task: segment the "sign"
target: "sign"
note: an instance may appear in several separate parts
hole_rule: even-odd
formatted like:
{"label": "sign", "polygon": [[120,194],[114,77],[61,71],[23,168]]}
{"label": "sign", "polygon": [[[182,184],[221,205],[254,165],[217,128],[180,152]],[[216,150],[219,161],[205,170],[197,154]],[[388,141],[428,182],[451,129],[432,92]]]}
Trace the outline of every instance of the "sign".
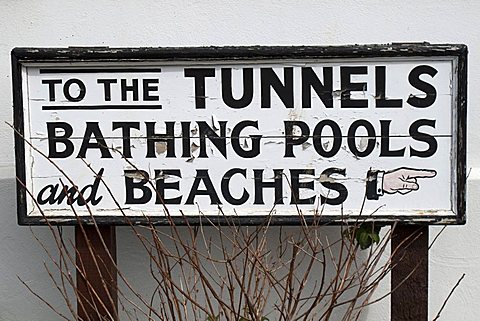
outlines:
{"label": "sign", "polygon": [[398,44],[392,45],[330,47],[241,47],[116,49],[102,48],[77,48],[59,49],[17,48],[12,51],[19,217],[20,224],[45,224],[45,218],[56,224],[73,224],[80,220],[109,224],[142,223],[198,223],[201,219],[222,223],[234,218],[243,224],[259,224],[268,219],[274,224],[296,224],[316,220],[333,223],[362,219],[389,223],[398,220],[420,223],[465,223],[466,60],[467,50],[464,45]]}

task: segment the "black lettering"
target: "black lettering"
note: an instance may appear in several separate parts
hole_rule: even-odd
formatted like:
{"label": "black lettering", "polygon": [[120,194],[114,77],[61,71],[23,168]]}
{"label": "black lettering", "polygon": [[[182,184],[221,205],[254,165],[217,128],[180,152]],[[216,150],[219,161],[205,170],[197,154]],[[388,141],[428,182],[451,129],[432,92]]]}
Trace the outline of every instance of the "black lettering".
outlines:
{"label": "black lettering", "polygon": [[311,108],[311,89],[313,88],[321,100],[325,107],[329,108],[333,108],[333,67],[323,67],[323,84],[319,79],[314,70],[310,67],[302,67],[302,108]]}
{"label": "black lettering", "polygon": [[402,108],[402,99],[386,99],[386,66],[375,66],[375,83],[376,93],[375,98],[376,108]]}
{"label": "black lettering", "polygon": [[[98,204],[103,197],[99,195],[98,199],[96,194],[97,194],[102,174],[103,176],[104,169],[102,168],[98,173],[95,179],[93,184],[87,185],[80,190],[77,186],[73,186],[69,188],[68,186],[64,185],[57,198],[56,196],[57,192],[61,184],[52,185],[48,185],[41,189],[37,197],[37,201],[40,205],[44,205],[48,203],[52,205],[56,202],[60,205],[66,197],[67,199],[67,204],[70,205],[77,201],[77,205],[83,206],[90,202],[94,206]],[[87,196],[87,191],[90,190],[90,194]],[[48,197],[45,198],[45,193],[48,193]]]}
{"label": "black lettering", "polygon": [[314,190],[314,183],[312,180],[307,182],[300,182],[300,175],[315,175],[315,169],[290,169],[292,195],[290,204],[314,204],[316,197],[315,195],[307,198],[300,198],[300,189],[303,188],[307,189]]}
{"label": "black lettering", "polygon": [[[341,147],[342,141],[342,135],[341,130],[337,123],[333,121],[328,119],[324,119],[317,124],[314,130],[313,135],[313,144],[316,151],[320,156],[328,158],[335,156],[338,152]],[[331,128],[333,135],[333,144],[331,148],[327,151],[325,146],[323,146],[322,141],[322,131],[325,126],[329,126]]]}
{"label": "black lettering", "polygon": [[[73,78],[66,81],[63,87],[63,92],[65,97],[71,102],[77,102],[82,101],[86,94],[86,88],[84,84],[81,80]],[[72,84],[76,84],[78,87],[78,95],[75,97],[71,96],[70,92],[70,88]]]}
{"label": "black lettering", "polygon": [[231,135],[231,143],[233,148],[237,155],[241,156],[243,158],[253,158],[259,155],[260,151],[260,142],[262,135],[250,135],[251,140],[252,142],[252,146],[250,150],[246,150],[242,147],[240,143],[241,131],[246,127],[253,127],[258,129],[258,121],[245,120],[238,123],[233,129]]}
{"label": "black lettering", "polygon": [[[188,197],[185,204],[194,204],[194,200],[196,196],[209,196],[211,205],[222,204],[216,192],[207,170],[203,170],[197,169],[195,179]],[[201,190],[199,188],[201,182],[203,182],[205,189]]]}
{"label": "black lettering", "polygon": [[[376,137],[375,130],[372,124],[365,120],[360,119],[352,123],[348,131],[348,136],[347,140],[349,149],[355,156],[360,157],[365,157],[369,155],[373,151],[375,147]],[[361,151],[357,149],[356,142],[356,132],[359,127],[364,127],[367,131],[367,137],[368,141],[365,150]]]}
{"label": "black lettering", "polygon": [[[99,149],[101,153],[101,158],[113,158],[108,148],[104,138],[101,132],[99,127],[98,122],[86,122],[86,128],[85,133],[83,138],[79,153],[78,152],[77,158],[86,158],[86,151],[89,149]],[[96,142],[90,142],[92,135]]]}
{"label": "black lettering", "polygon": [[159,101],[159,96],[157,95],[153,95],[152,92],[154,91],[158,91],[158,87],[159,79],[143,79],[143,100],[146,101]]}
{"label": "black lettering", "polygon": [[[147,172],[142,170],[124,170],[125,182],[125,191],[126,199],[125,204],[146,204],[150,200],[152,196],[152,192],[148,186],[144,186],[149,182],[149,176]],[[141,191],[141,197],[135,197],[135,190]]]}
{"label": "black lettering", "polygon": [[[102,196],[96,197],[102,176],[104,172],[104,168],[102,168],[97,174],[93,183],[93,184],[86,185],[80,192],[79,196],[77,200],[77,204],[81,206],[85,205],[88,203],[92,203],[90,204],[94,206],[96,205],[100,202],[103,197]],[[87,190],[90,190],[90,193],[87,197]]]}
{"label": "black lettering", "polygon": [[48,84],[49,90],[49,101],[55,101],[56,97],[55,92],[55,84],[61,84],[63,80],[59,79],[44,79],[46,80],[42,80],[42,84]]}
{"label": "black lettering", "polygon": [[434,86],[420,79],[420,75],[426,74],[432,77],[432,78],[436,75],[438,71],[434,68],[430,66],[426,65],[416,66],[410,73],[409,76],[409,83],[415,88],[424,92],[426,96],[425,98],[420,98],[414,95],[410,95],[407,101],[407,103],[414,107],[423,108],[429,107],[435,102],[437,93]]}
{"label": "black lettering", "polygon": [[232,205],[241,205],[245,203],[248,199],[249,197],[249,193],[244,189],[241,197],[239,198],[234,198],[230,192],[230,187],[229,187],[232,176],[236,174],[240,174],[244,176],[246,179],[246,169],[234,168],[229,170],[225,173],[225,174],[222,179],[221,186],[222,195],[227,202]]}
{"label": "black lettering", "polygon": [[156,143],[161,142],[166,144],[167,151],[166,158],[172,158],[176,157],[175,154],[175,140],[174,135],[175,137],[174,130],[175,122],[165,122],[166,130],[166,134],[159,134],[155,132],[155,122],[145,122],[147,134],[147,149],[146,158],[156,158]]}
{"label": "black lettering", "polygon": [[78,191],[78,187],[76,186],[69,187],[65,185],[66,186],[63,186],[61,191],[57,198],[54,200],[57,201],[57,204],[61,204],[64,200],[66,197],[67,201],[67,205],[72,205],[77,199],[76,195]]}
{"label": "black lettering", "polygon": [[[59,185],[60,184],[52,185],[51,184],[46,186],[41,189],[37,196],[37,202],[41,205],[50,204],[54,204],[56,200],[55,196],[57,192]],[[49,196],[45,198],[45,193]]]}
{"label": "black lettering", "polygon": [[341,108],[368,108],[368,99],[351,99],[351,91],[367,91],[367,83],[364,82],[360,83],[351,83],[351,75],[363,75],[367,74],[368,70],[366,66],[340,66],[341,80]]}
{"label": "black lettering", "polygon": [[155,170],[156,189],[157,195],[156,200],[156,204],[181,204],[182,196],[171,198],[165,198],[165,190],[168,189],[179,190],[179,181],[171,182],[165,182],[165,179],[171,176],[175,176],[181,178],[181,171],[178,169],[166,169],[162,170]]}
{"label": "black lettering", "polygon": [[[369,155],[375,148],[375,143],[377,139],[375,133],[375,129],[372,124],[367,121],[363,119],[358,120],[354,121],[348,130],[348,135],[347,139],[348,147],[353,154],[358,157],[364,157]],[[358,150],[356,142],[357,129],[360,127],[364,127],[367,131],[367,138],[368,140],[367,145],[363,151]]]}
{"label": "black lettering", "polygon": [[329,178],[329,180],[322,181],[321,183],[324,187],[337,192],[338,196],[334,198],[326,197],[321,194],[321,203],[331,205],[339,205],[343,203],[347,199],[348,195],[348,190],[343,184],[335,182],[331,182],[332,179],[329,177],[333,174],[339,174],[346,177],[346,169],[334,168],[328,168],[322,172],[321,176]]}
{"label": "black lettering", "polygon": [[427,143],[429,148],[423,151],[419,151],[411,147],[410,148],[410,156],[413,157],[427,158],[435,154],[437,150],[438,144],[435,137],[429,134],[420,132],[419,129],[423,126],[427,126],[435,128],[436,121],[427,119],[419,119],[411,124],[409,131],[410,136],[415,140]]}
{"label": "black lettering", "polygon": [[[309,137],[310,133],[309,126],[305,122],[301,121],[284,121],[285,133],[285,153],[284,157],[295,157],[293,150],[293,145],[300,145],[307,141]],[[294,126],[300,128],[301,134],[293,136],[293,132]]]}
{"label": "black lettering", "polygon": [[263,188],[274,188],[275,198],[274,204],[283,204],[283,169],[274,169],[274,181],[266,182],[263,179],[263,175],[264,169],[254,169],[254,188],[255,192],[254,203],[255,205],[260,204],[264,205],[263,192]]}
{"label": "black lettering", "polygon": [[278,96],[282,101],[285,107],[290,108],[294,108],[294,96],[293,73],[293,67],[284,67],[284,78],[283,83],[272,68],[261,68],[261,108],[271,108],[271,89],[272,87]]}
{"label": "black lettering", "polygon": [[190,158],[191,156],[191,148],[190,137],[191,133],[190,126],[190,122],[181,122],[182,134],[182,144],[183,148],[182,157],[186,158]]}
{"label": "black lettering", "polygon": [[121,128],[122,130],[122,141],[123,145],[122,152],[123,157],[127,158],[131,158],[132,157],[131,152],[131,129],[135,129],[139,130],[140,128],[140,123],[138,122],[112,122],[112,130],[117,130],[115,129]]}
{"label": "black lettering", "polygon": [[121,100],[123,101],[127,101],[127,95],[130,91],[132,94],[132,99],[133,101],[137,101],[139,100],[139,96],[138,79],[132,79],[132,84],[130,85],[127,84],[127,79],[121,79],[120,85],[121,93]]}
{"label": "black lettering", "polygon": [[[68,157],[72,155],[74,151],[74,147],[73,143],[69,139],[73,133],[73,128],[68,123],[62,122],[47,122],[48,145],[49,149],[48,158],[64,158]],[[58,151],[57,146],[59,143],[64,145],[64,151]],[[63,134],[57,136],[57,129],[63,129]]]}
{"label": "black lettering", "polygon": [[226,142],[226,127],[227,121],[219,121],[220,129],[220,135],[217,135],[214,129],[208,125],[205,121],[197,121],[199,128],[200,145],[200,149],[199,158],[208,158],[207,152],[206,139],[207,137],[212,143],[220,152],[227,159]]}
{"label": "black lettering", "polygon": [[253,68],[243,68],[243,93],[240,99],[236,99],[233,97],[232,82],[232,68],[221,68],[222,82],[222,97],[225,104],[230,107],[238,109],[243,108],[247,106],[252,102],[253,96]]}
{"label": "black lettering", "polygon": [[104,100],[107,101],[111,101],[111,85],[117,83],[117,79],[98,79],[97,82],[99,84],[103,84],[104,88]]}
{"label": "black lettering", "polygon": [[186,68],[184,71],[184,77],[193,77],[194,79],[195,91],[194,89],[195,101],[195,109],[206,109],[206,104],[205,102],[206,98],[205,81],[206,77],[215,77],[215,68]]}
{"label": "black lettering", "polygon": [[390,126],[391,120],[380,120],[381,128],[381,138],[380,157],[403,157],[405,153],[405,147],[401,149],[397,150],[390,150]]}

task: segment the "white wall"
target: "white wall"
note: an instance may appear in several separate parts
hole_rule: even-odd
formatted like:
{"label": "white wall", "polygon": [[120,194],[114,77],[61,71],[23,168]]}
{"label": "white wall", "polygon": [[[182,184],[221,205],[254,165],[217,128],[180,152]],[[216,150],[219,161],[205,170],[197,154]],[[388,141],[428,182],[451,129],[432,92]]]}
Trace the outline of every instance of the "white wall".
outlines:
{"label": "white wall", "polygon": [[[448,228],[430,251],[430,313],[433,318],[450,290],[462,273],[466,273],[466,278],[445,309],[441,320],[477,321],[478,317],[476,312],[480,294],[480,256],[477,245],[480,238],[480,221],[476,214],[480,208],[480,144],[476,143],[480,137],[480,116],[476,111],[480,98],[475,93],[480,81],[480,41],[478,37],[478,16],[480,12],[480,1],[443,0],[365,1],[350,0],[340,1],[266,1],[262,0],[226,1],[212,0],[208,1],[156,0],[116,1],[112,0],[78,1],[69,0],[47,1],[20,0],[16,1],[2,0],[0,4],[0,119],[8,122],[12,121],[10,49],[20,46],[62,46],[194,46],[217,45],[308,45],[355,44],[428,41],[434,43],[464,43],[469,46],[468,151],[468,162],[471,169],[468,198],[468,222],[466,226]],[[16,227],[14,179],[13,133],[7,125],[0,124],[0,219],[0,320],[58,320],[24,288],[16,278],[17,274],[45,295],[55,297],[41,265],[46,258],[35,244],[28,227]],[[135,272],[143,267],[126,229],[120,229],[118,239],[120,262],[130,276],[142,285],[142,274]],[[388,301],[368,311],[367,320],[388,320],[389,306]],[[49,235],[45,228],[33,228],[34,232],[44,236]],[[432,238],[441,228],[431,227]]]}

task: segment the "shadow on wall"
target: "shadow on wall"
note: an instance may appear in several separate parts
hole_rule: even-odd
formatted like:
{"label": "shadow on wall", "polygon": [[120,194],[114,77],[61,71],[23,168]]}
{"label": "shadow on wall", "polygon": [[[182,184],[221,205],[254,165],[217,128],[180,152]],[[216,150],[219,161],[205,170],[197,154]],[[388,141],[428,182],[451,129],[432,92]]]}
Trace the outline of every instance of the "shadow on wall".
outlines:
{"label": "shadow on wall", "polygon": [[[35,239],[36,236],[53,254],[57,260],[58,252],[48,227],[40,226],[30,227],[17,225],[15,190],[15,179],[1,179],[0,184],[0,197],[2,204],[0,215],[0,252],[2,256],[0,260],[0,320],[58,320],[62,319],[30,293],[17,277],[18,276],[30,287],[61,312],[70,315],[64,301],[51,281],[43,263],[55,273],[51,260]],[[290,269],[289,265],[295,257],[295,276],[300,277],[308,269],[309,257],[304,255],[306,251],[305,244],[301,245],[300,240],[305,234],[300,227],[270,227],[262,231],[261,245],[257,239],[252,244],[252,248],[260,249],[266,263],[270,264],[269,269],[277,278],[283,282]],[[134,290],[139,292],[143,298],[159,307],[158,283],[154,279],[150,268],[152,262],[140,240],[132,231],[131,227],[117,227],[117,253],[119,268]],[[315,260],[305,281],[302,296],[306,298],[311,297],[318,288],[325,268],[325,288],[331,286],[330,282],[335,279],[336,267],[340,256],[345,254],[335,242],[343,235],[339,227],[322,227],[309,236],[317,239],[324,244],[333,244],[325,252],[325,265],[321,255]],[[225,256],[221,249],[221,238],[216,227],[206,227],[196,232],[200,234],[198,246],[199,253],[207,254],[219,259]],[[271,282],[265,282],[263,290],[269,293],[264,298],[264,315],[271,321],[279,319],[274,307],[281,305],[282,300],[281,293],[276,293]],[[358,321],[377,320],[388,320],[386,301],[364,308]],[[232,271],[223,265],[205,261],[204,270],[215,278],[227,278]],[[173,231],[168,227],[159,227],[157,230],[168,252],[175,253],[175,243],[169,238]],[[148,319],[127,302],[121,320],[137,315],[139,320]],[[328,320],[342,320],[349,305],[344,305],[334,310]],[[74,230],[71,226],[61,228],[64,240],[68,244],[74,242]],[[125,283],[119,280],[120,287],[145,313],[148,309],[126,289]],[[134,231],[144,239],[152,240],[151,231],[144,227],[136,227]],[[245,267],[252,267],[243,260],[238,260],[235,269],[243,279],[251,274],[242,274]],[[178,231],[177,237],[184,240],[191,238],[191,230],[182,226]],[[352,264],[360,266],[366,259],[368,251],[358,252]],[[241,255],[238,247],[227,244],[227,256]],[[338,301],[347,300],[355,295],[355,288],[346,291]],[[244,227],[240,229],[242,236],[256,231],[255,227]],[[346,282],[356,274],[353,268],[346,278],[336,280],[340,282]],[[323,306],[332,300],[327,295],[317,306]],[[198,293],[197,300],[206,303],[205,294]],[[297,253],[292,255],[292,244],[298,244]],[[70,292],[70,296],[75,303],[74,295]],[[200,320],[207,320],[204,313]],[[238,287],[233,291],[238,295]],[[292,284],[299,284],[297,279]],[[174,274],[180,272],[174,269]],[[189,286],[183,282],[184,287]]]}
{"label": "shadow on wall", "polygon": [[[49,266],[49,259],[33,236],[35,234],[49,249],[56,249],[50,232],[47,227],[29,227],[17,225],[16,204],[16,185],[15,178],[9,179],[0,179],[0,256],[0,320],[18,321],[29,320],[34,321],[59,320],[59,317],[32,295],[20,281],[17,276],[62,311],[66,312],[63,302],[50,280],[44,266],[45,261]],[[63,229],[65,239],[71,239],[73,235],[73,228],[65,227]]]}
{"label": "shadow on wall", "polygon": [[[355,265],[360,268],[367,259],[368,251],[358,251],[355,260],[349,261],[352,265],[349,273],[343,274],[341,278],[336,277],[336,269],[341,256],[346,257],[345,252],[340,250],[339,240],[342,233],[340,227],[322,227],[314,234],[325,244],[333,244],[330,248],[325,250],[325,265],[321,264],[323,260],[321,253],[309,268],[309,257],[301,252],[308,252],[307,245],[303,243],[304,248],[299,248],[296,255],[292,255],[293,243],[301,239],[304,234],[301,227],[280,227],[276,226],[267,228],[264,240],[265,246],[261,251],[262,255],[269,256],[262,263],[270,264],[269,270],[280,282],[284,282],[289,271],[292,258],[296,258],[294,271],[296,279],[291,283],[298,288],[300,279],[304,278],[304,273],[309,269],[308,275],[305,280],[305,284],[299,304],[299,315],[306,310],[307,306],[301,307],[302,303],[307,303],[319,289],[324,268],[325,272],[323,292],[328,293],[317,305],[318,312],[307,320],[318,320],[331,302],[331,288],[339,288],[339,284],[334,285],[329,282],[347,283],[355,278]],[[159,311],[164,294],[158,292],[158,284],[154,279],[151,268],[152,262],[147,254],[138,238],[134,235],[129,227],[121,227],[117,229],[118,264],[133,288],[140,289],[144,299],[153,303]],[[203,261],[202,267],[206,273],[212,276],[211,280],[234,278],[236,272],[240,277],[238,281],[253,282],[259,287],[263,285],[261,281],[262,275],[254,274],[253,279],[249,278],[252,266],[242,258],[237,248],[229,244],[227,248],[227,255],[238,260],[237,265],[231,268],[227,268],[222,264],[215,264],[208,260]],[[205,227],[197,232],[199,241],[197,248],[204,256],[214,257],[216,262],[221,262],[225,257],[220,248],[222,241],[216,228],[210,227]],[[263,315],[271,321],[276,320],[283,320],[274,309],[282,305],[282,297],[285,292],[276,293],[274,288],[279,288],[278,284],[267,283],[263,289],[265,296],[258,296],[255,302],[266,299]],[[388,310],[389,300],[387,299],[375,305],[363,308],[358,321],[377,320],[389,320]],[[158,227],[158,232],[171,255],[176,254],[175,243],[167,238],[173,233],[169,227]],[[350,304],[345,304],[334,309],[328,319],[324,317],[320,320],[356,320],[345,317]],[[353,287],[345,291],[336,303],[347,301],[355,296],[358,288]],[[211,294],[199,292],[196,300],[205,306],[209,295],[212,301],[216,302]],[[178,231],[178,237],[187,241],[191,236],[189,228],[181,227]],[[146,239],[151,239],[151,232],[142,228],[136,228],[136,232]],[[388,277],[382,285],[375,298],[389,290],[384,287],[390,283]],[[255,227],[242,227],[242,233],[246,234],[255,232]],[[126,319],[135,315],[134,309],[128,310],[121,319]],[[173,275],[182,278],[182,273],[180,269],[174,269]],[[208,320],[201,312],[197,317],[188,319],[203,320]],[[237,299],[240,286],[237,284],[234,291]],[[386,248],[384,263],[388,259],[389,247]],[[252,243],[252,248],[258,249],[260,245]],[[255,287],[251,285],[250,293],[255,293]],[[183,282],[183,287],[188,289],[188,282]],[[139,300],[135,300],[139,307],[143,305]],[[119,282],[124,291],[128,292],[125,286]],[[190,279],[193,283],[198,277]],[[159,272],[154,268],[154,274]],[[189,315],[195,315],[191,310]],[[277,262],[282,259],[281,265]],[[229,243],[223,240],[223,244]]]}

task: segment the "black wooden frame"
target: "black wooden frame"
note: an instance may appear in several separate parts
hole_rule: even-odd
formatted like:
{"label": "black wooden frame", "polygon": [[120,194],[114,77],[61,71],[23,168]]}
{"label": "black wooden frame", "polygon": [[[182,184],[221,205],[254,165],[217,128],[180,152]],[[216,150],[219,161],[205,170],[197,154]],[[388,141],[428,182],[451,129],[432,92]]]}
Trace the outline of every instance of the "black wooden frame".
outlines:
{"label": "black wooden frame", "polygon": [[[23,139],[24,126],[22,88],[22,66],[26,63],[99,62],[124,62],[147,61],[165,62],[170,61],[217,61],[291,59],[318,59],[400,57],[451,57],[457,59],[457,96],[456,109],[457,131],[456,180],[457,184],[456,203],[456,217],[427,215],[417,216],[376,216],[372,218],[360,218],[364,220],[372,220],[381,224],[390,224],[397,221],[403,224],[464,224],[466,220],[466,179],[467,173],[466,160],[467,72],[467,45],[458,44],[400,43],[398,44],[331,46],[260,46],[238,47],[192,47],[142,48],[78,47],[60,48],[14,48],[11,53],[12,70],[17,190],[17,204],[18,224],[23,225],[43,225],[47,223],[43,217],[27,217],[27,200],[29,196],[24,186],[26,176],[25,151],[25,143]],[[95,223],[105,225],[147,224],[152,223],[161,225],[176,224],[183,225],[190,224],[194,225],[206,223],[252,225],[264,224],[268,218],[268,224],[279,225],[298,225],[304,223],[341,224],[347,221],[357,221],[359,217],[329,216],[314,217],[284,216],[277,214],[271,217],[259,216],[227,216],[161,217],[151,217],[95,216]],[[74,225],[79,222],[92,223],[92,217],[63,217],[48,216],[49,223],[61,225]]]}

